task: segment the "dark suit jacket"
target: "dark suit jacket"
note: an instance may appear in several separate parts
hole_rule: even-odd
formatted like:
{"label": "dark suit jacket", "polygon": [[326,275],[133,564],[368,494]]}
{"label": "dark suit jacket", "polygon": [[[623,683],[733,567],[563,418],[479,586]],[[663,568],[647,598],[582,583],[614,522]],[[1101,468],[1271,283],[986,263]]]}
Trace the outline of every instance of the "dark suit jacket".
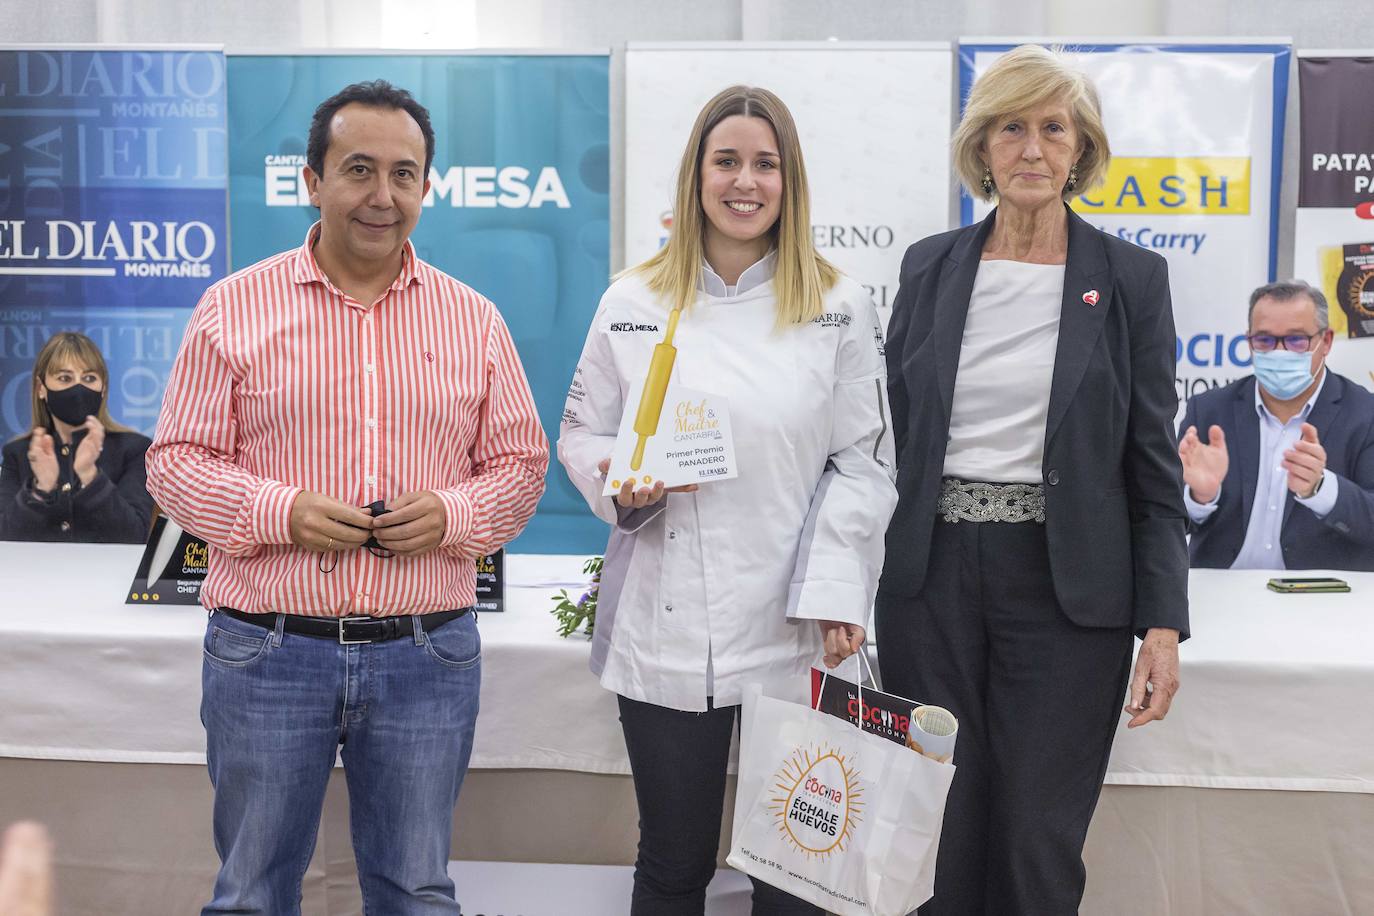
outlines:
{"label": "dark suit jacket", "polygon": [[[1315,427],[1338,486],[1336,505],[1323,519],[1296,502],[1291,490],[1286,496],[1280,540],[1285,564],[1288,569],[1374,570],[1374,394],[1328,369],[1327,377],[1307,421]],[[1189,549],[1193,567],[1230,568],[1242,546],[1254,501],[1259,471],[1260,428],[1255,403],[1255,378],[1249,377],[1190,398],[1179,433],[1194,425],[1205,443],[1212,424],[1223,428],[1231,461],[1216,510],[1200,525],[1194,525]]]}
{"label": "dark suit jacket", "polygon": [[86,431],[75,432],[69,454],[62,455],[59,441],[56,455],[59,468],[59,488],[43,500],[32,493],[33,473],[27,457],[29,436],[5,444],[0,471],[0,540],[145,543],[149,531],[153,501],[146,489],[144,457],[151,440],[137,433],[108,431],[96,466],[99,472],[85,488],[72,469],[73,456]]}
{"label": "dark suit jacket", "polygon": [[[1046,530],[1055,591],[1064,613],[1076,624],[1095,627],[1174,628],[1186,639],[1188,626],[1186,518],[1173,424],[1178,405],[1175,390],[1175,340],[1166,261],[1160,256],[1096,230],[1071,211],[1063,303],[1048,414],[1043,470],[1046,498]],[[888,531],[886,561],[880,587],[896,594],[916,595],[924,584],[946,449],[953,393],[967,311],[984,244],[996,217],[996,210],[981,223],[923,239],[906,251],[887,344],[889,387],[898,464],[899,503]],[[1090,306],[1082,296],[1094,289],[1098,302]]]}

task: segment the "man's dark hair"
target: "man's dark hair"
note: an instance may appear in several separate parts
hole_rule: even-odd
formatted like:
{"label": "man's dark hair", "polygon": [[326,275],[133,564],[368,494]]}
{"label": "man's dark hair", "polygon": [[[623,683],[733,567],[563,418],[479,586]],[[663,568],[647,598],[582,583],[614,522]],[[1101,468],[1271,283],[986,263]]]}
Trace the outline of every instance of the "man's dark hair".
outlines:
{"label": "man's dark hair", "polygon": [[1248,316],[1252,319],[1254,308],[1260,300],[1267,297],[1283,302],[1305,295],[1310,298],[1314,305],[1319,331],[1325,331],[1330,327],[1328,301],[1321,290],[1299,279],[1294,279],[1270,283],[1256,288],[1250,295]]}
{"label": "man's dark hair", "polygon": [[323,164],[330,137],[330,125],[335,114],[346,105],[354,103],[376,108],[402,110],[411,116],[419,126],[425,141],[425,162],[421,180],[427,179],[434,156],[435,140],[428,111],[407,91],[394,86],[384,79],[351,84],[319,105],[313,115],[307,146],[307,164],[317,176],[323,176]]}

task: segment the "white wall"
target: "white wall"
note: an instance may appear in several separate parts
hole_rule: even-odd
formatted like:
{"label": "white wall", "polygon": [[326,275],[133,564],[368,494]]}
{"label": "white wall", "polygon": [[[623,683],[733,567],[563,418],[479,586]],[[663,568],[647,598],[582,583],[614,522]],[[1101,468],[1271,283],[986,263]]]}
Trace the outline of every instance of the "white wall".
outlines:
{"label": "white wall", "polygon": [[[1131,37],[1150,34],[1177,37],[1291,37],[1298,49],[1374,49],[1374,16],[1369,16],[1369,0],[244,0],[192,3],[181,0],[5,0],[0,5],[0,41],[19,44],[41,42],[179,43],[211,42],[235,49],[539,47],[622,48],[626,41],[721,40],[956,40],[961,36]],[[1295,70],[1290,84],[1279,246],[1279,274],[1286,277],[1292,268],[1293,211],[1296,202],[1297,96]],[[623,57],[612,59],[612,174],[623,175]],[[612,267],[620,267],[622,184],[615,180],[612,204]]]}

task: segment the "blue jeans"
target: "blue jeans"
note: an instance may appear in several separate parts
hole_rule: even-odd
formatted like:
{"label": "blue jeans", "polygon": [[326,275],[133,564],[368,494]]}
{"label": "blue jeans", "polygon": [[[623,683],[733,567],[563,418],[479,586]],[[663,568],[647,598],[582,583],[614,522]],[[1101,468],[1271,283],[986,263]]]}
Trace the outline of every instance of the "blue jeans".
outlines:
{"label": "blue jeans", "polygon": [[351,833],[366,914],[458,914],[453,882],[447,875],[453,812],[470,756],[480,688],[480,641],[473,612],[425,633],[416,621],[413,635],[386,642],[352,645],[284,632],[280,615],[274,632],[218,613],[210,616],[204,643],[202,721],[206,729],[209,772],[215,790],[213,838],[222,861],[212,900],[202,914],[299,914],[303,876],[313,852],[328,779],[340,747],[349,791]]}

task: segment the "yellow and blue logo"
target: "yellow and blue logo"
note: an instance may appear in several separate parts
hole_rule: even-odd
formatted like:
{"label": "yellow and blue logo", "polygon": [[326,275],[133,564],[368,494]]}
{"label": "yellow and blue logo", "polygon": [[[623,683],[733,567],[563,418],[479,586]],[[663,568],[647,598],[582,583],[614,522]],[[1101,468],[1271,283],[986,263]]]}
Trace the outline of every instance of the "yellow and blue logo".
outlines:
{"label": "yellow and blue logo", "polygon": [[1249,215],[1251,203],[1251,161],[1249,157],[1118,157],[1112,159],[1104,185],[1081,195],[1072,202],[1073,209],[1081,214],[1149,215]]}

